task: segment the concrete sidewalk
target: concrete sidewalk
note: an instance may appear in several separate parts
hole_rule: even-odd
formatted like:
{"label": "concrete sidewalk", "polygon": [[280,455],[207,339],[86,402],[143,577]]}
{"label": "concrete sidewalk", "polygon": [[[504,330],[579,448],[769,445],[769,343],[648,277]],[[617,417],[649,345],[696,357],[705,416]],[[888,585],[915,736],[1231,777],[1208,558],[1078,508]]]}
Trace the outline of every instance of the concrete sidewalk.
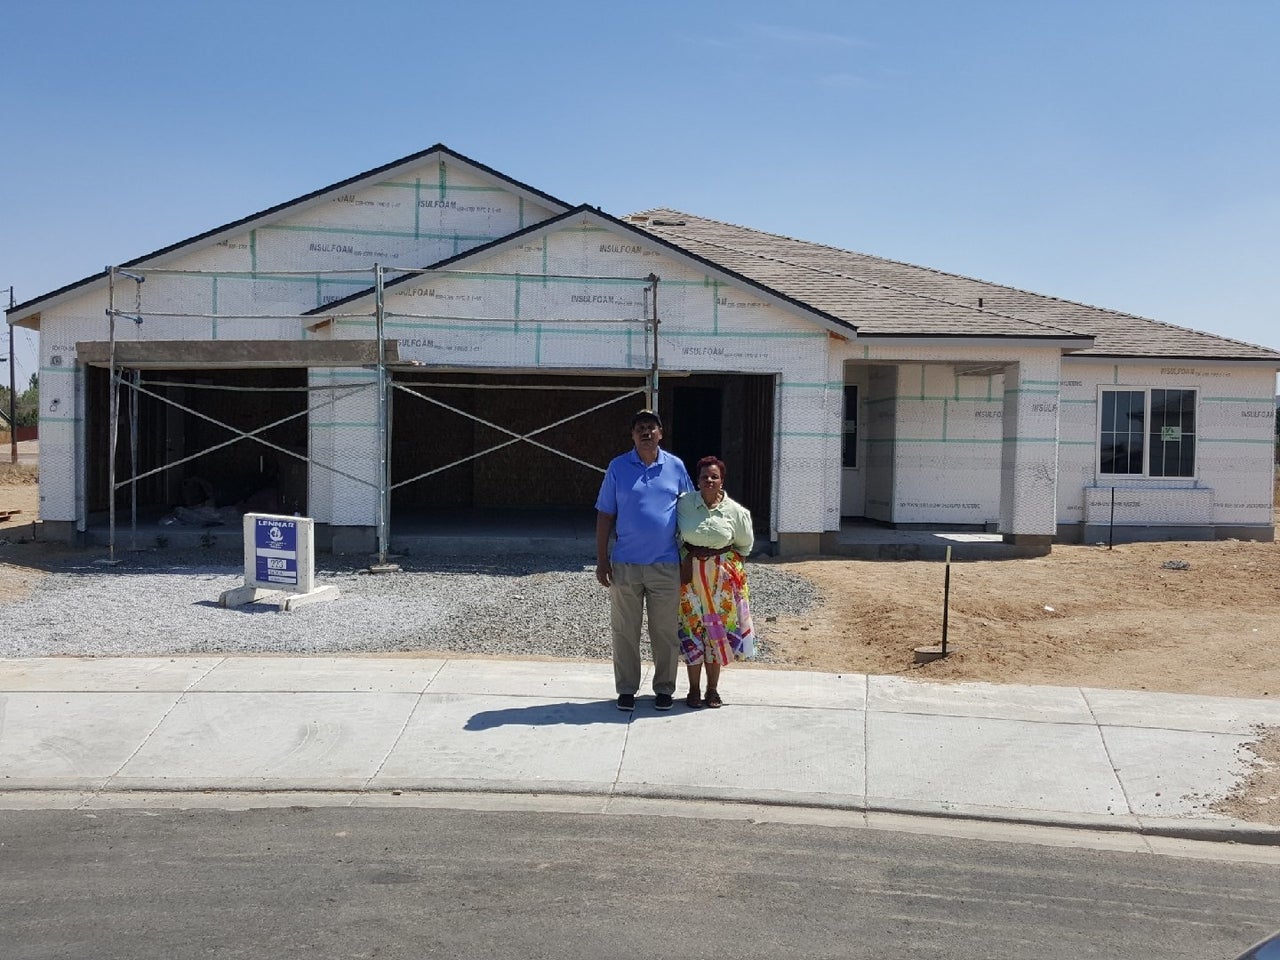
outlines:
{"label": "concrete sidewalk", "polygon": [[633,715],[615,710],[609,663],[479,661],[394,658],[286,658],[219,657],[0,660],[0,791],[61,791],[82,794],[129,791],[347,791],[379,794],[448,790],[741,801],[1078,827],[1190,838],[1280,844],[1280,828],[1233,821],[1207,811],[1207,804],[1240,784],[1257,724],[1280,725],[1280,702],[1071,688],[924,683],[892,677],[822,674],[734,667],[725,672],[723,709],[654,711],[652,697],[641,696]]}

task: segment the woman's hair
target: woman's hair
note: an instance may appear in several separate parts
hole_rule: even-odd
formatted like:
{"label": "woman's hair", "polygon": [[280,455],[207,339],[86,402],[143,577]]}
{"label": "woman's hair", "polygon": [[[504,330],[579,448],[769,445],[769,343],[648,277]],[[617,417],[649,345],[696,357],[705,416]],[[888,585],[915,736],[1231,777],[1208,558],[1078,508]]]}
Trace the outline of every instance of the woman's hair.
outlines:
{"label": "woman's hair", "polygon": [[715,466],[719,468],[721,480],[724,480],[727,472],[724,462],[714,455],[710,455],[704,457],[697,462],[695,473],[695,477],[700,477],[704,467],[711,466]]}

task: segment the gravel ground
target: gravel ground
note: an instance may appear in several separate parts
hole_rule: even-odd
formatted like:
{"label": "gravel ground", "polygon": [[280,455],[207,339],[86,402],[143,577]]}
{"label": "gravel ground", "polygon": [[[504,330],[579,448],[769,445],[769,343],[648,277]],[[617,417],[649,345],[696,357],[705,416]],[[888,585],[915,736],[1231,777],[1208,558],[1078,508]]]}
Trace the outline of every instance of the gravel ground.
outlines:
{"label": "gravel ground", "polygon": [[[609,659],[608,593],[595,582],[593,568],[523,557],[492,561],[402,559],[400,574],[371,575],[355,567],[332,566],[333,558],[323,556],[317,566],[316,583],[338,586],[339,598],[286,613],[263,603],[225,610],[218,605],[219,594],[244,583],[240,554],[184,556],[160,553],[127,555],[115,566],[75,557],[51,568],[26,598],[0,605],[0,657],[63,655],[94,656],[237,653],[304,654],[416,652]],[[768,644],[769,619],[778,615],[803,613],[819,601],[812,582],[764,563],[747,566],[760,663],[777,663]]]}

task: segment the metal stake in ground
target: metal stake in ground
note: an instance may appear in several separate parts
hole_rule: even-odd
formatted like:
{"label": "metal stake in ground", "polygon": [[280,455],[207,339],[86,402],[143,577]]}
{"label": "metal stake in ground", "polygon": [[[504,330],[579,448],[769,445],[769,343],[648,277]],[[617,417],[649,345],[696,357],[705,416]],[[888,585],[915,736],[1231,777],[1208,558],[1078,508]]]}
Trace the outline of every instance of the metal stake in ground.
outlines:
{"label": "metal stake in ground", "polygon": [[914,652],[914,659],[916,663],[926,663],[946,657],[949,653],[948,646],[949,599],[951,570],[951,546],[947,545],[945,553],[944,592],[942,616],[942,627],[941,644],[937,646],[925,646],[916,648]]}

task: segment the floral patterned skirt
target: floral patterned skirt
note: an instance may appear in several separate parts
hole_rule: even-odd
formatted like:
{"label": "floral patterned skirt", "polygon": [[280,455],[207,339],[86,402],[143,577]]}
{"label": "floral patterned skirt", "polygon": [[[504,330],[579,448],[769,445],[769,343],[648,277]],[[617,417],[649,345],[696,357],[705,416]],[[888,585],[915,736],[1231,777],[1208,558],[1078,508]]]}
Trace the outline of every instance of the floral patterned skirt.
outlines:
{"label": "floral patterned skirt", "polygon": [[726,664],[754,656],[755,641],[749,605],[749,593],[743,561],[740,555],[732,551],[706,559],[692,558],[693,582],[681,585],[679,631],[682,659],[689,665],[708,663]]}

